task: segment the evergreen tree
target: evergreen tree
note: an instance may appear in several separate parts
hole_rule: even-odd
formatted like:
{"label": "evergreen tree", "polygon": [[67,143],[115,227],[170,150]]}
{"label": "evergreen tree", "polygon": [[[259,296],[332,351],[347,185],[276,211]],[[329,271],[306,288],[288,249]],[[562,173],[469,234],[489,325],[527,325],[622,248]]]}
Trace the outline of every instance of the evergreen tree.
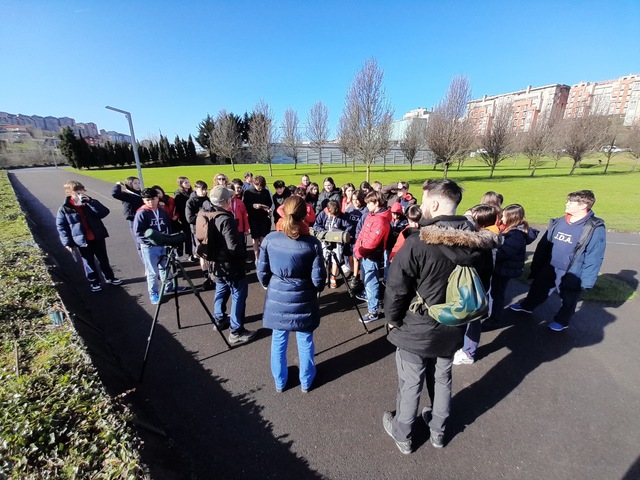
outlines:
{"label": "evergreen tree", "polygon": [[69,162],[73,168],[80,168],[78,162],[78,149],[77,144],[78,140],[73,132],[70,128],[66,127],[65,126],[59,135],[60,141],[59,147],[60,151],[64,157],[66,157]]}
{"label": "evergreen tree", "polygon": [[184,143],[177,134],[174,141],[174,145],[176,153],[176,159],[178,164],[184,164],[186,159],[186,152],[184,148]]}
{"label": "evergreen tree", "polygon": [[189,163],[195,162],[197,159],[197,154],[195,145],[192,137],[190,133],[188,138],[186,151],[187,153],[187,158]]}

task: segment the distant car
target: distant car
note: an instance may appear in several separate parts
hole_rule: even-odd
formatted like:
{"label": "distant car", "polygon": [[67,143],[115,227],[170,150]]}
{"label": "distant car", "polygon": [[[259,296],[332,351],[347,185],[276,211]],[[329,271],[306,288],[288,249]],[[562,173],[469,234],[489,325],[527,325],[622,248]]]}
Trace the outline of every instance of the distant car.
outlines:
{"label": "distant car", "polygon": [[614,145],[605,145],[601,147],[600,151],[604,153],[610,153],[608,152],[614,153],[618,153],[623,151],[624,150]]}

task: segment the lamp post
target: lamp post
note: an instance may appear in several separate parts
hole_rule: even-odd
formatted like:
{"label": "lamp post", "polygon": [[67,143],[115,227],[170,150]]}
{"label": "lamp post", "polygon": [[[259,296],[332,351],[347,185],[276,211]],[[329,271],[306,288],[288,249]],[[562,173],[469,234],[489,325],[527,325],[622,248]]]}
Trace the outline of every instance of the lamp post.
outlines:
{"label": "lamp post", "polygon": [[120,109],[109,106],[106,106],[105,108],[116,112],[124,114],[128,121],[130,130],[132,145],[133,152],[136,165],[137,169],[138,177],[140,181],[141,190],[144,189],[144,185],[139,156],[138,152],[137,143],[135,137],[134,129],[131,116],[131,113]]}

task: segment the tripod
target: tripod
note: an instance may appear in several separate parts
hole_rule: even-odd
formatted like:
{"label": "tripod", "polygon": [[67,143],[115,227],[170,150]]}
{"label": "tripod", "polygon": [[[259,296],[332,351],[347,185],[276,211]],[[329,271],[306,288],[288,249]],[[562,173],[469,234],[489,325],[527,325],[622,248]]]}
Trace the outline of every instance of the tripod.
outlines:
{"label": "tripod", "polygon": [[[173,285],[174,299],[176,311],[176,317],[178,328],[181,329],[179,300],[178,289],[178,277],[177,273],[179,272],[189,285],[189,287],[199,301],[213,325],[214,330],[218,332],[229,349],[232,348],[228,341],[222,332],[222,330],[203,300],[198,289],[194,285],[177,256],[177,246],[172,246],[169,251],[165,270],[163,275],[161,288],[152,323],[148,338],[145,352],[139,376],[139,381],[142,381],[143,376],[153,335],[158,319],[162,301],[166,292],[166,287],[171,284]],[[174,276],[169,276],[171,272]]]}
{"label": "tripod", "polygon": [[324,248],[326,248],[327,255],[325,255],[325,267],[330,279],[331,273],[331,269],[334,262],[337,265],[339,274],[343,280],[349,294],[352,299],[366,333],[371,333],[366,323],[365,323],[358,304],[359,303],[355,296],[353,290],[349,284],[342,268],[344,264],[339,258],[334,249],[334,245],[330,245]]}

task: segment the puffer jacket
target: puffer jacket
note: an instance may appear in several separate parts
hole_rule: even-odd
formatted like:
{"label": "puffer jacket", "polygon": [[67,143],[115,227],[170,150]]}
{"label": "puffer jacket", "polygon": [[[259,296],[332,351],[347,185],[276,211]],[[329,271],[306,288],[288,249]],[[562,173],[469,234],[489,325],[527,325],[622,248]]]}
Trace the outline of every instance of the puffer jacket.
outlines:
{"label": "puffer jacket", "polygon": [[115,184],[112,190],[112,197],[122,202],[124,216],[126,220],[133,221],[133,220],[138,209],[143,206],[143,201],[139,192],[132,192],[128,190],[120,184]]}
{"label": "puffer jacket", "polygon": [[302,235],[296,240],[289,238],[282,232],[272,232],[265,237],[261,245],[259,258],[256,267],[258,280],[267,290],[264,307],[263,320],[264,327],[276,330],[311,332],[319,326],[320,316],[317,294],[322,291],[326,281],[326,274],[320,241],[311,235]]}
{"label": "puffer jacket", "polygon": [[537,229],[530,227],[526,233],[522,229],[516,228],[510,230],[502,235],[502,243],[497,249],[495,262],[494,273],[510,278],[517,278],[522,275],[526,258],[526,246],[530,244],[536,239],[539,232]]}
{"label": "puffer jacket", "polygon": [[330,192],[325,191],[327,190],[322,190],[319,195],[317,204],[316,205],[316,215],[318,215],[321,211],[325,209],[329,201],[334,201],[338,202],[339,207],[342,201],[342,193],[339,188],[335,188]]}
{"label": "puffer jacket", "polygon": [[390,229],[391,211],[385,207],[375,212],[370,212],[361,218],[354,249],[355,256],[359,258],[364,258],[376,261],[382,259],[384,250],[389,236]]}
{"label": "puffer jacket", "polygon": [[234,217],[233,213],[216,206],[212,206],[211,211],[221,212],[208,224],[208,240],[209,246],[214,246],[214,253],[213,258],[209,258],[214,262],[213,272],[215,277],[230,280],[237,280],[246,277],[245,264],[245,253],[243,244],[240,240],[240,233],[238,232],[237,221]]}
{"label": "puffer jacket", "polygon": [[187,201],[185,207],[185,219],[190,225],[192,233],[195,234],[195,224],[199,210],[209,211],[212,211],[213,207],[210,201],[208,196],[198,196],[194,191]]}
{"label": "puffer jacket", "polygon": [[[457,265],[470,265],[475,267],[486,289],[488,289],[493,265],[491,249],[494,245],[494,235],[486,230],[476,231],[474,226],[463,216],[441,216],[425,222],[426,226],[408,237],[403,246],[395,256],[388,273],[385,295],[385,316],[389,324],[394,326],[388,334],[388,340],[399,348],[424,358],[451,357],[462,345],[466,326],[453,327],[440,324],[426,313],[413,313],[408,310],[418,291],[428,305],[438,304],[446,302],[446,290],[449,276]],[[455,262],[449,259],[449,255],[455,257]]]}
{"label": "puffer jacket", "polygon": [[[65,201],[58,211],[56,221],[57,230],[62,244],[66,247],[83,247],[87,246],[87,242],[86,233],[81,222],[80,215],[71,203],[71,197],[67,196]],[[111,211],[96,199],[92,199],[82,206],[86,221],[96,240],[103,239],[109,237],[108,232],[102,221]]]}

